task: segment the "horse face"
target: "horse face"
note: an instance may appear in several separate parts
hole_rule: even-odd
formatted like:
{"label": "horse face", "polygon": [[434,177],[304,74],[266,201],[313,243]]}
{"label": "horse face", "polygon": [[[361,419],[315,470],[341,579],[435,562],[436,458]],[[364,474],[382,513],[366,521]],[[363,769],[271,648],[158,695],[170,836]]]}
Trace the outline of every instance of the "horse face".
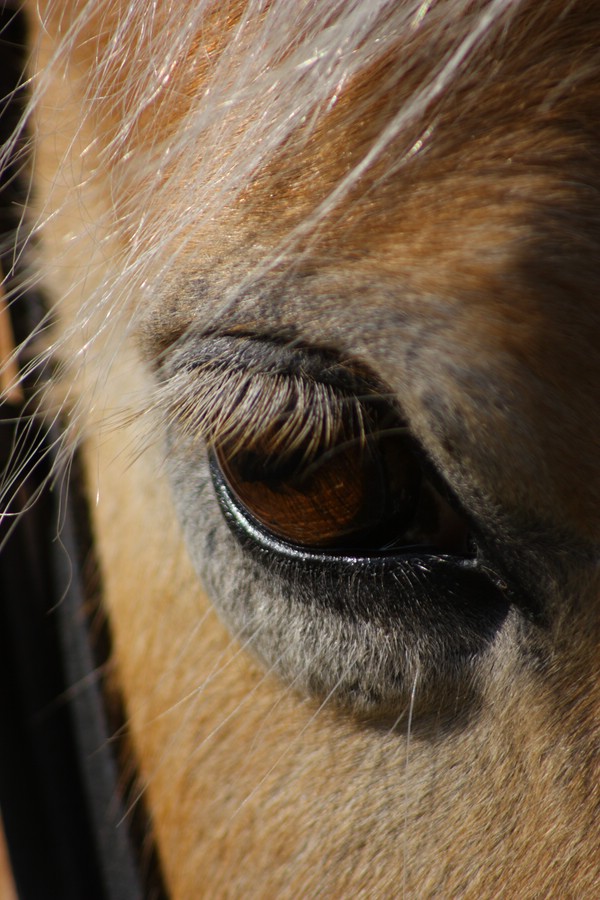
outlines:
{"label": "horse face", "polygon": [[[519,12],[509,37],[488,36],[485,59],[498,58],[493,80],[483,86],[470,69],[459,74],[446,97],[425,99],[432,35],[400,33],[381,59],[353,77],[309,132],[292,133],[216,222],[205,245],[203,225],[144,325],[148,355],[165,381],[171,425],[168,457],[175,497],[193,560],[227,619],[269,665],[307,692],[340,700],[360,712],[397,714],[411,703],[440,709],[440,697],[482,690],[500,633],[510,633],[515,654],[545,654],[546,630],[573,601],[571,574],[593,573],[595,553],[587,538],[597,533],[598,487],[592,440],[580,428],[595,400],[598,373],[594,328],[574,329],[573,305],[589,307],[590,262],[574,274],[573,259],[584,259],[598,220],[587,191],[594,176],[596,140],[584,122],[595,86],[582,82],[579,97],[550,96],[548,77],[533,81],[507,132],[493,118],[513,94],[515,80],[528,78],[532,36],[526,10]],[[545,32],[544,53],[557,85],[569,78],[563,28]],[[295,532],[288,521],[298,503],[315,509],[314,533]],[[205,436],[213,473],[199,462],[198,437]],[[339,479],[332,512],[323,511],[330,479]],[[392,68],[410,55],[414,71],[400,79]],[[583,360],[591,360],[580,399],[575,399]],[[338,533],[321,537],[329,516],[338,522]],[[387,128],[394,133],[378,156],[375,150]],[[348,491],[357,478],[365,481],[351,500]],[[385,497],[376,498],[378,478],[386,482]],[[343,454],[353,441],[357,451],[350,462]],[[455,126],[458,97],[462,128]],[[422,105],[411,119],[405,108]],[[222,513],[236,534],[229,536]]]}
{"label": "horse face", "polygon": [[[583,3],[464,3],[450,13],[442,3],[299,10],[282,1],[260,10],[245,4],[158,9],[150,20],[142,3],[48,9],[38,37],[42,80],[36,107],[38,208],[44,225],[40,260],[58,304],[62,345],[87,360],[81,410],[96,531],[115,643],[115,661],[168,885],[177,896],[195,896],[201,876],[215,894],[371,893],[471,894],[591,891],[597,877],[592,782],[596,771],[599,483],[597,460],[600,383],[598,284],[598,15]],[[198,584],[198,573],[226,628],[216,619]],[[67,58],[69,81],[58,78],[60,53]]]}

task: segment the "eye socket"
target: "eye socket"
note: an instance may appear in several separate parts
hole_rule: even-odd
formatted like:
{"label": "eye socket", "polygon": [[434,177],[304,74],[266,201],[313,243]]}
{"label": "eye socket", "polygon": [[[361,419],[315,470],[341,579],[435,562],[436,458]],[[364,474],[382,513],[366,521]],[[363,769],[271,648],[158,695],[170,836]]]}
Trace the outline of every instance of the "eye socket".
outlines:
{"label": "eye socket", "polygon": [[361,429],[347,427],[331,442],[312,447],[309,435],[290,451],[282,453],[280,431],[276,426],[264,431],[247,446],[220,444],[214,447],[214,456],[222,477],[234,498],[260,526],[284,541],[301,547],[328,550],[361,550],[364,554],[396,551],[408,547],[434,548],[439,552],[467,555],[468,529],[463,517],[452,509],[426,476],[416,446],[405,425],[387,410],[383,413],[376,403],[365,403]]}

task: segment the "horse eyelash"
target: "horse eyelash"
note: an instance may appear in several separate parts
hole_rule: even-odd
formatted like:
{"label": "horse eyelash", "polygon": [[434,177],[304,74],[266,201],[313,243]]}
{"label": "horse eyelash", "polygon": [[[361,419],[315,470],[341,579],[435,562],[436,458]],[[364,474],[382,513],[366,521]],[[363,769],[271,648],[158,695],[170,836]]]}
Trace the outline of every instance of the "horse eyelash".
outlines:
{"label": "horse eyelash", "polygon": [[342,393],[333,386],[294,375],[228,370],[222,366],[203,365],[190,372],[181,372],[162,383],[158,404],[165,412],[168,423],[177,426],[192,443],[203,442],[210,447],[226,443],[232,453],[251,447],[267,435],[274,453],[285,455],[301,451],[307,460],[314,454],[331,448],[347,435],[362,442],[369,431],[365,411],[359,395]]}

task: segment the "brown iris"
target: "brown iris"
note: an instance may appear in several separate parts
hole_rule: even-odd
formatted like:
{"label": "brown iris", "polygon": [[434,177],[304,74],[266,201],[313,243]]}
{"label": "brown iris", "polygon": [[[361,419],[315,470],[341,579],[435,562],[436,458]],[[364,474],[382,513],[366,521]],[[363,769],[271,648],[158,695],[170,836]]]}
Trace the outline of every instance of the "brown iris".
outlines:
{"label": "brown iris", "polygon": [[297,446],[290,452],[283,452],[278,448],[278,432],[273,429],[254,439],[250,447],[232,449],[223,444],[215,448],[215,454],[225,480],[234,496],[261,525],[274,534],[294,544],[315,548],[358,547],[383,548],[411,530],[421,492],[421,470],[403,428],[376,423],[366,434],[345,430],[331,445],[312,448]]}

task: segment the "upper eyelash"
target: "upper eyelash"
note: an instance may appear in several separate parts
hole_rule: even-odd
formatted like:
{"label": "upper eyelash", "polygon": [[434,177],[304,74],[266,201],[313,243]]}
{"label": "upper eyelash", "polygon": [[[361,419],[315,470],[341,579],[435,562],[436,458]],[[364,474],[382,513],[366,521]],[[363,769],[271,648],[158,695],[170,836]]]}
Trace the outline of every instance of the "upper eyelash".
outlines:
{"label": "upper eyelash", "polygon": [[[161,384],[159,403],[166,412],[168,419],[193,440],[202,441],[210,446],[226,443],[231,453],[247,448],[277,427],[277,433],[271,439],[273,451],[283,455],[301,449],[307,458],[318,451],[323,452],[343,439],[363,440],[372,432],[365,407],[365,401],[383,403],[390,409],[387,398],[346,367],[339,367],[332,379],[330,372],[323,381],[314,372],[261,370],[258,365],[247,365],[238,357],[232,357],[231,350],[226,356],[223,352],[204,356],[184,354],[167,368],[163,367],[166,376]],[[399,415],[393,427],[402,427]],[[335,380],[348,383],[337,386]]]}

